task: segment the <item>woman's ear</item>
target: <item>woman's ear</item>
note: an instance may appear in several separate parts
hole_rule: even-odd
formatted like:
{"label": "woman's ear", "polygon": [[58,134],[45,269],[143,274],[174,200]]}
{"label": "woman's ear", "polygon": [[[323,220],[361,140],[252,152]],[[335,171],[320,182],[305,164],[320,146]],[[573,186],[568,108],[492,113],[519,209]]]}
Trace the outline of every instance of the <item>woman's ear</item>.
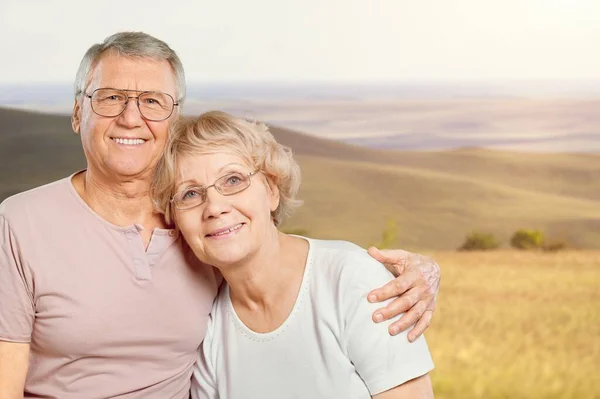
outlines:
{"label": "woman's ear", "polygon": [[279,207],[280,199],[280,193],[278,188],[277,185],[268,178],[267,177],[267,182],[269,190],[270,204],[270,208],[271,212],[273,212]]}

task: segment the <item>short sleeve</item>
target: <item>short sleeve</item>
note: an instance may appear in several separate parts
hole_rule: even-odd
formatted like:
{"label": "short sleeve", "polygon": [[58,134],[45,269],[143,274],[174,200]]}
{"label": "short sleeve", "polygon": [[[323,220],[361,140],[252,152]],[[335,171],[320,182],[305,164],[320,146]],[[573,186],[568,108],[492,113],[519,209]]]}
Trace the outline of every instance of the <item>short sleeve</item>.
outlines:
{"label": "short sleeve", "polygon": [[0,337],[0,341],[19,342],[28,343],[31,339],[31,335],[35,316],[31,273],[25,268],[16,238],[11,230],[8,222],[2,214],[0,214]]}
{"label": "short sleeve", "polygon": [[214,323],[211,316],[210,316],[206,335],[198,351],[198,358],[193,370],[191,386],[191,399],[219,399],[219,395],[217,389],[216,374],[214,366],[214,360],[212,357],[212,352]]}
{"label": "short sleeve", "polygon": [[367,296],[369,291],[385,284],[393,278],[392,274],[382,265],[365,253],[352,252],[348,254],[339,289],[344,290],[342,306],[344,325],[344,342],[350,359],[372,395],[386,391],[429,372],[434,366],[425,338],[422,336],[412,343],[408,342],[407,331],[395,336],[389,336],[388,327],[396,319],[380,323],[372,322],[372,313],[383,305],[368,303]]}

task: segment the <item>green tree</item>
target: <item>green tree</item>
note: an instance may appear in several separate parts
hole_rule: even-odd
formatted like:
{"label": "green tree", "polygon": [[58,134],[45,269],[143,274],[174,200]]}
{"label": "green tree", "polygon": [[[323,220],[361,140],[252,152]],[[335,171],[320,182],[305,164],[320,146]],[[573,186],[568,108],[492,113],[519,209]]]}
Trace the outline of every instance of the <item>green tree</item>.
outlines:
{"label": "green tree", "polygon": [[525,250],[535,249],[539,249],[543,247],[544,243],[544,236],[542,232],[538,230],[528,229],[518,229],[513,235],[510,241],[510,243],[513,248]]}
{"label": "green tree", "polygon": [[467,251],[470,250],[489,250],[498,248],[500,245],[495,236],[489,233],[474,231],[466,236],[465,241],[459,249]]}

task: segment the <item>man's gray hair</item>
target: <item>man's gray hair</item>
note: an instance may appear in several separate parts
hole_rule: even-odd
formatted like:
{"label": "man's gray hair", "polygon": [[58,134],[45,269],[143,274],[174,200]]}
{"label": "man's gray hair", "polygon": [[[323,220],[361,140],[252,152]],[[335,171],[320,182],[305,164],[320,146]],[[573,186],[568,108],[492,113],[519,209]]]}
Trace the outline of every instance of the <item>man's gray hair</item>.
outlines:
{"label": "man's gray hair", "polygon": [[85,92],[89,83],[90,75],[93,68],[103,54],[109,51],[119,56],[137,58],[150,58],[156,60],[164,60],[168,61],[174,73],[177,87],[177,97],[176,101],[182,103],[185,97],[185,76],[183,66],[177,54],[164,42],[148,34],[141,32],[119,32],[108,37],[101,43],[95,44],[88,49],[81,62],[75,78],[74,87],[74,94],[77,96]]}

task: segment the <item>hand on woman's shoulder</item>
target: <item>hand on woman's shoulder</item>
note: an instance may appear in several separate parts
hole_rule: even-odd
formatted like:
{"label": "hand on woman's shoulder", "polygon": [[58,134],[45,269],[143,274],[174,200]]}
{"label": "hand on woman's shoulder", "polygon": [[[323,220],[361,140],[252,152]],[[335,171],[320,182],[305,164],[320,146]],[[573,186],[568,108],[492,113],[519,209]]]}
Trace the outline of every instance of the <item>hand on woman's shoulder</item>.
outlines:
{"label": "hand on woman's shoulder", "polygon": [[328,240],[313,240],[315,247],[316,257],[321,259],[319,267],[325,267],[338,274],[340,279],[347,285],[361,287],[367,287],[365,294],[375,287],[381,286],[394,278],[392,274],[385,268],[385,266],[370,256],[366,250],[348,241]]}

